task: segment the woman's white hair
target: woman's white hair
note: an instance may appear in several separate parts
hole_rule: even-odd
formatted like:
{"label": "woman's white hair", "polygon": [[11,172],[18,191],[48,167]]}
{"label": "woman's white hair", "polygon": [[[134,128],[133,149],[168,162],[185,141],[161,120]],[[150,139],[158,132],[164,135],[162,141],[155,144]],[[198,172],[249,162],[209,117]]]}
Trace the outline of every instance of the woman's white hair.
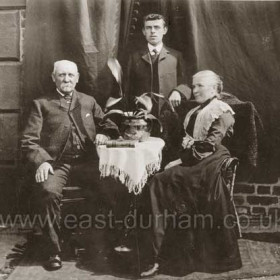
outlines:
{"label": "woman's white hair", "polygon": [[214,85],[217,85],[217,92],[220,93],[222,92],[223,88],[223,82],[220,76],[218,75],[214,72],[210,70],[205,70],[197,72],[194,76],[193,74],[193,78],[202,77],[204,77],[213,82]]}

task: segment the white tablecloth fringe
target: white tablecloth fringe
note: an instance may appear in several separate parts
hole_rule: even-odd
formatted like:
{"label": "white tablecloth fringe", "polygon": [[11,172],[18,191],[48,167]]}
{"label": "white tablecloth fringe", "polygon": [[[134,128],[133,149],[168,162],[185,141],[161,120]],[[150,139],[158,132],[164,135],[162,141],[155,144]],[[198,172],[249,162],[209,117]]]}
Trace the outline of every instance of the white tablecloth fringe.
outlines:
{"label": "white tablecloth fringe", "polygon": [[107,164],[103,164],[99,169],[100,171],[100,175],[102,178],[110,176],[112,176],[116,179],[120,180],[121,183],[126,185],[128,188],[129,193],[133,192],[136,195],[140,194],[146,183],[149,175],[151,175],[160,170],[161,161],[161,157],[158,158],[160,159],[156,161],[147,165],[146,166],[146,170],[141,179],[139,183],[135,183],[127,173],[116,166],[112,166]]}

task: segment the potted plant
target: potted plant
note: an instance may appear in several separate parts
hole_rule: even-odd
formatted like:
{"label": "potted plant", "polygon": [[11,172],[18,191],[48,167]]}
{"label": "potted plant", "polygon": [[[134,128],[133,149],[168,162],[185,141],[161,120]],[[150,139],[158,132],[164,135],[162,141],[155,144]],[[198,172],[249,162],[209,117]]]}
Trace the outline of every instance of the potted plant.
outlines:
{"label": "potted plant", "polygon": [[115,58],[108,58],[108,65],[119,86],[120,90],[120,97],[116,98],[110,97],[107,101],[105,108],[105,118],[110,117],[119,127],[123,139],[128,140],[135,140],[144,141],[148,139],[150,135],[153,130],[162,130],[161,125],[159,121],[156,117],[151,114],[153,104],[152,99],[153,93],[144,93],[140,96],[135,97],[133,101],[134,104],[131,106],[128,105],[128,100],[124,95],[122,89],[122,73],[121,68],[118,62]]}

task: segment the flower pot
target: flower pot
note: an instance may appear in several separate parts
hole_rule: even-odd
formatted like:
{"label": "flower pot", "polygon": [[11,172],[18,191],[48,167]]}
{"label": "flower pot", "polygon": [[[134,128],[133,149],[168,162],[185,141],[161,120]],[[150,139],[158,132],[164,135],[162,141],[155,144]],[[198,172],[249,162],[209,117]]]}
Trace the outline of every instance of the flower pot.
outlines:
{"label": "flower pot", "polygon": [[150,135],[151,126],[150,128],[150,126],[145,119],[141,118],[127,118],[122,122],[121,129],[121,133],[123,138],[127,140],[135,140],[144,141],[148,139]]}

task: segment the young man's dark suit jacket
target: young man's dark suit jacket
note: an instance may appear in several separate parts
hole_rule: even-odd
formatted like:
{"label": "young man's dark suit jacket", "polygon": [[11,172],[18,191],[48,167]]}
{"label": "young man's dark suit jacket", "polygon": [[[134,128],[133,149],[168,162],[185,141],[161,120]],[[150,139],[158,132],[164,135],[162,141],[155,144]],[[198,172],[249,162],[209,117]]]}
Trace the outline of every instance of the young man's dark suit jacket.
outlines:
{"label": "young man's dark suit jacket", "polygon": [[47,161],[54,162],[60,159],[69,136],[72,120],[76,127],[83,147],[87,153],[95,153],[95,147],[94,141],[97,133],[102,133],[115,138],[118,134],[118,128],[111,120],[102,121],[104,114],[94,98],[74,90],[70,110],[63,103],[58,92],[54,91],[48,96],[39,98],[34,100],[31,109],[27,124],[23,132],[22,141],[22,149],[25,154],[28,161],[37,169],[42,163]]}
{"label": "young man's dark suit jacket", "polygon": [[[186,83],[187,81],[185,71],[185,64],[181,53],[173,49],[163,46],[158,58],[158,85],[159,93],[163,94],[164,97],[168,98],[170,94],[174,89],[180,92],[182,97],[190,98],[191,90]],[[138,96],[146,92],[152,92],[152,66],[148,48],[147,46],[141,50],[135,52],[130,56],[127,67],[126,84],[125,91],[128,96]],[[162,105],[162,101],[159,106],[160,108]]]}

